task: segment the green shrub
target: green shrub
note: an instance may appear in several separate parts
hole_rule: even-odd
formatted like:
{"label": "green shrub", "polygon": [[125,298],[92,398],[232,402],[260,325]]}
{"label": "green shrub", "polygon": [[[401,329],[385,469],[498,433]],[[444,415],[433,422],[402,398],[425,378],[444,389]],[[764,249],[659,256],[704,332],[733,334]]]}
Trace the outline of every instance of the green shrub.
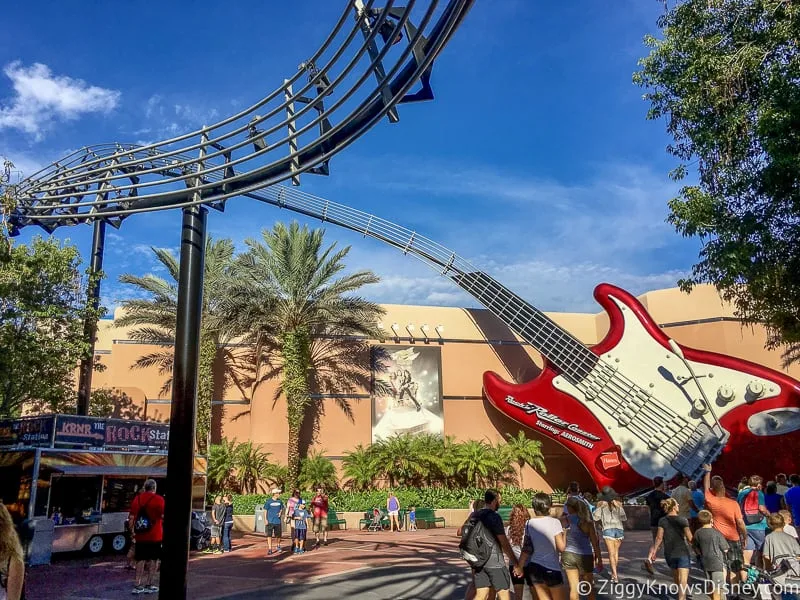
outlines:
{"label": "green shrub", "polygon": [[[485,490],[481,488],[396,488],[394,491],[403,509],[412,506],[438,509],[467,508],[472,500],[482,497]],[[366,491],[337,490],[329,494],[329,509],[342,512],[366,512],[374,507],[385,508],[388,490],[374,489]],[[269,495],[259,494],[233,495],[234,515],[252,515],[256,506],[263,506]],[[538,490],[522,490],[512,487],[500,488],[503,505],[522,504],[526,507],[530,506],[532,497]],[[300,494],[307,503],[313,498],[313,491],[308,490]],[[285,492],[281,497],[285,503],[288,499],[289,495]],[[557,499],[556,493],[553,499]]]}

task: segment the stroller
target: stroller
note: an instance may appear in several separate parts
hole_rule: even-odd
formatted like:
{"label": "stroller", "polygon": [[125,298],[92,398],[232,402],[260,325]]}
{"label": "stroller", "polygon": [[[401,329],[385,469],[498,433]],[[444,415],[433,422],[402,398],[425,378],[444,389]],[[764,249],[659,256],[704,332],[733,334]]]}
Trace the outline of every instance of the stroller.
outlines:
{"label": "stroller", "polygon": [[742,584],[739,597],[756,600],[800,600],[800,569],[796,559],[785,558],[777,562],[777,568],[768,571],[751,565],[748,569],[748,577],[746,582]]}
{"label": "stroller", "polygon": [[382,511],[377,508],[373,508],[372,515],[372,519],[369,524],[368,531],[379,531],[384,530],[388,527],[384,521],[387,516]]}
{"label": "stroller", "polygon": [[190,535],[190,545],[192,549],[199,551],[205,550],[210,545],[211,530],[206,513],[201,511],[192,511]]}

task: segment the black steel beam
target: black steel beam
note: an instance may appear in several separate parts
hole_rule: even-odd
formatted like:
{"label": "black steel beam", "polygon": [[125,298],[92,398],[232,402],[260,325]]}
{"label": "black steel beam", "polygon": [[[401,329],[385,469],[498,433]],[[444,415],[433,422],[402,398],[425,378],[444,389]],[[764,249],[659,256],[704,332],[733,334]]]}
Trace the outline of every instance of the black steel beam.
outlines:
{"label": "black steel beam", "polygon": [[187,576],[189,552],[196,417],[196,405],[204,270],[207,209],[199,206],[183,208],[183,220],[177,306],[177,315],[172,387],[172,393],[165,507],[164,531],[159,598],[163,600],[185,600],[187,596]]}
{"label": "black steel beam", "polygon": [[[84,325],[84,338],[89,345],[85,358],[81,360],[79,371],[77,414],[85,416],[89,414],[89,409],[94,363],[94,354],[97,331],[97,320],[93,315],[86,318]],[[94,280],[94,284],[89,286],[87,292],[87,305],[96,311],[99,307],[100,299],[100,279],[96,276],[102,271],[103,261],[106,222],[98,219],[94,224],[93,238],[90,265],[90,271]]]}

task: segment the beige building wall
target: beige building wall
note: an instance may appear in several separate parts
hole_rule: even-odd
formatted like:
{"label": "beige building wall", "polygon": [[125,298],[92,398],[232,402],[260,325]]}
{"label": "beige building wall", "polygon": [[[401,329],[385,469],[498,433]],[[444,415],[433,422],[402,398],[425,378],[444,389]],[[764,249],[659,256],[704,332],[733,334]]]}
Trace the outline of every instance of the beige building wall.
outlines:
{"label": "beige building wall", "polygon": [[[456,440],[479,439],[497,442],[523,428],[529,437],[542,441],[548,473],[538,474],[526,468],[524,475],[526,486],[547,490],[564,487],[573,479],[589,483],[589,476],[568,450],[505,417],[483,400],[481,382],[484,371],[491,370],[510,380],[525,381],[535,377],[542,367],[542,357],[486,310],[387,304],[383,324],[387,344],[412,344],[418,345],[433,344],[441,348],[441,370],[445,435],[452,435]],[[683,345],[728,354],[781,370],[780,352],[765,350],[766,334],[762,327],[743,327],[733,316],[733,308],[722,301],[712,286],[700,286],[688,295],[674,288],[646,293],[638,298],[665,332]],[[94,377],[94,387],[111,387],[123,391],[144,418],[164,421],[169,419],[169,393],[161,390],[167,376],[159,374],[156,368],[136,369],[131,367],[141,355],[170,348],[157,348],[132,342],[128,331],[107,320],[100,324],[97,347],[99,360],[108,368]],[[240,389],[228,389],[214,399],[212,439],[252,440],[272,455],[271,459],[286,463],[287,441],[286,407],[283,399],[274,400],[277,382],[269,382],[259,387],[251,401],[243,398]],[[353,412],[351,421],[330,397],[319,400],[322,411],[318,435],[309,447],[331,457],[339,467],[342,455],[357,445],[371,443],[372,405],[366,389],[345,400]],[[591,346],[603,339],[608,329],[608,318],[604,312],[595,314],[553,313],[547,315],[581,341]],[[787,373],[800,379],[800,366],[793,366]],[[423,324],[428,326],[427,342],[421,329]]]}

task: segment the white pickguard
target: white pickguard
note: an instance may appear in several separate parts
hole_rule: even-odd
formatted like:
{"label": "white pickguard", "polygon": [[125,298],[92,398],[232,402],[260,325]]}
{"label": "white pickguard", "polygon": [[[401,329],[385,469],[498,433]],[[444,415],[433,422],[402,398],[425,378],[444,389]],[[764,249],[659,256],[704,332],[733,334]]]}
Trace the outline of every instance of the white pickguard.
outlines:
{"label": "white pickguard", "polygon": [[[693,424],[701,420],[710,426],[714,423],[714,415],[719,418],[730,410],[746,403],[777,396],[780,392],[779,384],[734,370],[699,362],[689,361],[698,380],[694,381],[681,358],[652,338],[634,313],[618,299],[612,296],[612,300],[618,305],[624,318],[624,332],[618,344],[600,357],[602,361],[652,395],[650,401],[663,405]],[[654,451],[627,426],[622,426],[617,419],[618,415],[600,407],[597,402],[588,400],[583,392],[560,375],[553,380],[554,387],[579,400],[597,417],[620,448],[624,457],[637,472],[648,478],[659,476],[670,478],[677,472],[666,458]],[[710,402],[710,410],[706,408],[697,385],[698,381]],[[748,385],[762,393],[757,397],[748,391]],[[717,393],[723,385],[728,387],[721,395]],[[705,415],[698,411],[697,407],[706,410]],[[732,398],[727,398],[729,390],[733,392]]]}

